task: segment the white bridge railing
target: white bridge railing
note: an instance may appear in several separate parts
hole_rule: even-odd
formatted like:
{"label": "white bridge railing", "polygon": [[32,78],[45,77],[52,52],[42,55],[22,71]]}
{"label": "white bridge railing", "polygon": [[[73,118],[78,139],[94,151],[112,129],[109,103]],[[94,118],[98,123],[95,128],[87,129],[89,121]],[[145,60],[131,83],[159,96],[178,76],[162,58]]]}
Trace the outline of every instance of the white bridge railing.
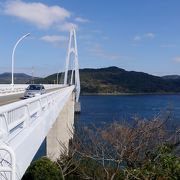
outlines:
{"label": "white bridge railing", "polygon": [[74,89],[74,86],[70,86],[47,94],[29,99],[24,100],[0,107],[0,179],[4,177],[12,179],[21,179],[25,171],[29,165],[37,151],[42,142],[47,135],[50,128],[51,128],[63,107],[68,100]]}
{"label": "white bridge railing", "polygon": [[[17,84],[13,86],[10,84],[0,84],[0,96],[5,96],[10,95],[23,93],[28,86],[28,84]],[[64,85],[56,84],[46,84],[44,85],[45,89],[51,89],[61,87]]]}

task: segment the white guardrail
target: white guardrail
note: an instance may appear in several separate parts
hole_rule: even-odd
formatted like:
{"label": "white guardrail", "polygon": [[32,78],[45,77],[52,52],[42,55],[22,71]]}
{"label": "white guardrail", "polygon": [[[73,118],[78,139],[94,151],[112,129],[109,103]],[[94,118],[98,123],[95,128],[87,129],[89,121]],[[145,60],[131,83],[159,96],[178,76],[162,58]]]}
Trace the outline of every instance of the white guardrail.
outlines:
{"label": "white guardrail", "polygon": [[40,145],[46,136],[49,130],[52,126],[57,118],[59,113],[67,101],[71,94],[74,89],[74,85],[69,87],[66,87],[56,91],[36,97],[20,101],[7,105],[1,106],[0,109],[0,180],[3,176],[6,177],[13,177],[9,179],[20,179],[23,175],[26,169],[29,165],[32,159]]}
{"label": "white guardrail", "polygon": [[[10,84],[0,84],[0,97],[3,96],[11,95],[15,94],[19,94],[25,92],[25,90],[28,86],[28,84],[17,84],[13,86]],[[56,84],[46,84],[44,85],[45,89],[50,89],[57,88],[62,86],[64,85]]]}

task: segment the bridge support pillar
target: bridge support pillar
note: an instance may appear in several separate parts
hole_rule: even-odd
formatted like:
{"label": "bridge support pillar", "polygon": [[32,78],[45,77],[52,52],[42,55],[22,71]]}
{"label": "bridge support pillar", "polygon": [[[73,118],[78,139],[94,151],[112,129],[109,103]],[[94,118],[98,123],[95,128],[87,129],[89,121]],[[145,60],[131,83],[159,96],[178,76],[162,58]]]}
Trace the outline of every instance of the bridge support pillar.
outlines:
{"label": "bridge support pillar", "polygon": [[81,106],[80,102],[75,102],[75,114],[80,114],[81,110]]}
{"label": "bridge support pillar", "polygon": [[[65,147],[68,151],[69,144],[69,140],[72,138],[73,134],[74,116],[75,96],[73,92],[72,94],[68,101],[59,115],[59,116],[53,126],[50,130],[47,137],[46,148],[46,153],[49,158],[54,161],[57,160],[64,149]],[[63,143],[63,147],[62,145]]]}

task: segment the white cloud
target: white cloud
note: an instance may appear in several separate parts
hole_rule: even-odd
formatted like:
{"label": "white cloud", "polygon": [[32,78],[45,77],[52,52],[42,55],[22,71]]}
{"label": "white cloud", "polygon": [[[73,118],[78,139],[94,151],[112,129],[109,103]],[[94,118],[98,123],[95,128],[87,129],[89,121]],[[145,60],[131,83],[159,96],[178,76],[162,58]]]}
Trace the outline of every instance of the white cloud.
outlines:
{"label": "white cloud", "polygon": [[107,40],[111,39],[107,36],[103,36],[102,39]]}
{"label": "white cloud", "polygon": [[134,42],[138,42],[146,39],[154,39],[155,38],[155,34],[150,32],[149,33],[145,33],[143,36],[143,34],[134,36],[133,40]]}
{"label": "white cloud", "polygon": [[48,36],[44,36],[39,39],[41,40],[52,43],[64,42],[67,41],[68,38],[66,36],[62,36],[52,35],[51,36],[47,35]]}
{"label": "white cloud", "polygon": [[161,44],[160,47],[163,48],[177,48],[177,45],[173,44]]}
{"label": "white cloud", "polygon": [[76,17],[75,20],[76,22],[83,23],[88,23],[89,21],[90,20],[86,19],[80,17]]}
{"label": "white cloud", "polygon": [[103,31],[97,29],[92,31],[94,33],[101,34],[102,32]]}
{"label": "white cloud", "polygon": [[139,36],[135,36],[133,40],[136,41],[140,41],[142,38]]}
{"label": "white cloud", "polygon": [[179,63],[180,63],[180,56],[178,56],[174,58],[174,62],[175,61]]}
{"label": "white cloud", "polygon": [[152,39],[155,38],[155,34],[150,32],[148,34],[147,32],[144,36],[144,37]]}
{"label": "white cloud", "polygon": [[116,54],[113,54],[106,51],[98,44],[95,44],[93,48],[87,50],[91,53],[94,53],[92,54],[98,57],[110,60],[118,60],[122,58],[123,57]]}
{"label": "white cloud", "polygon": [[92,38],[92,36],[90,35],[78,35],[78,39],[87,40],[93,39]]}
{"label": "white cloud", "polygon": [[35,3],[37,2],[29,3],[23,2],[20,0],[15,0],[13,1],[9,1],[4,4],[3,8],[3,12],[7,15],[14,16],[19,18],[36,25],[37,27],[42,28],[47,28],[51,26],[60,22],[62,23],[64,21],[71,16],[71,13],[67,10],[59,6],[48,6],[42,3]]}
{"label": "white cloud", "polygon": [[63,24],[58,26],[58,29],[61,31],[70,31],[72,28],[73,27],[77,30],[78,29],[78,25],[73,23],[71,23],[67,22]]}

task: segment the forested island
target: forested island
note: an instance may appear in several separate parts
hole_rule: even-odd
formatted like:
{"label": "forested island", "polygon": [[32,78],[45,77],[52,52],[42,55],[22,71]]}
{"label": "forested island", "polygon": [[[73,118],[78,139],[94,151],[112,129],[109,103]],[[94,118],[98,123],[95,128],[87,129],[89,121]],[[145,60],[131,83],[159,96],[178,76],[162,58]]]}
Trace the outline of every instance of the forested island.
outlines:
{"label": "forested island", "polygon": [[[148,74],[143,72],[129,71],[116,67],[106,67],[108,68],[91,69],[93,68],[80,69],[81,91],[82,94],[112,94],[137,93],[180,93],[180,76],[176,75],[166,76],[161,77]],[[34,78],[34,83],[53,84],[57,82],[57,73],[51,75],[44,78]],[[24,74],[20,74],[16,73],[15,76],[15,83],[32,83],[32,77]],[[10,83],[11,77],[10,73],[5,73],[0,75],[0,83]],[[62,84],[63,82],[64,73],[59,73],[59,80]]]}

